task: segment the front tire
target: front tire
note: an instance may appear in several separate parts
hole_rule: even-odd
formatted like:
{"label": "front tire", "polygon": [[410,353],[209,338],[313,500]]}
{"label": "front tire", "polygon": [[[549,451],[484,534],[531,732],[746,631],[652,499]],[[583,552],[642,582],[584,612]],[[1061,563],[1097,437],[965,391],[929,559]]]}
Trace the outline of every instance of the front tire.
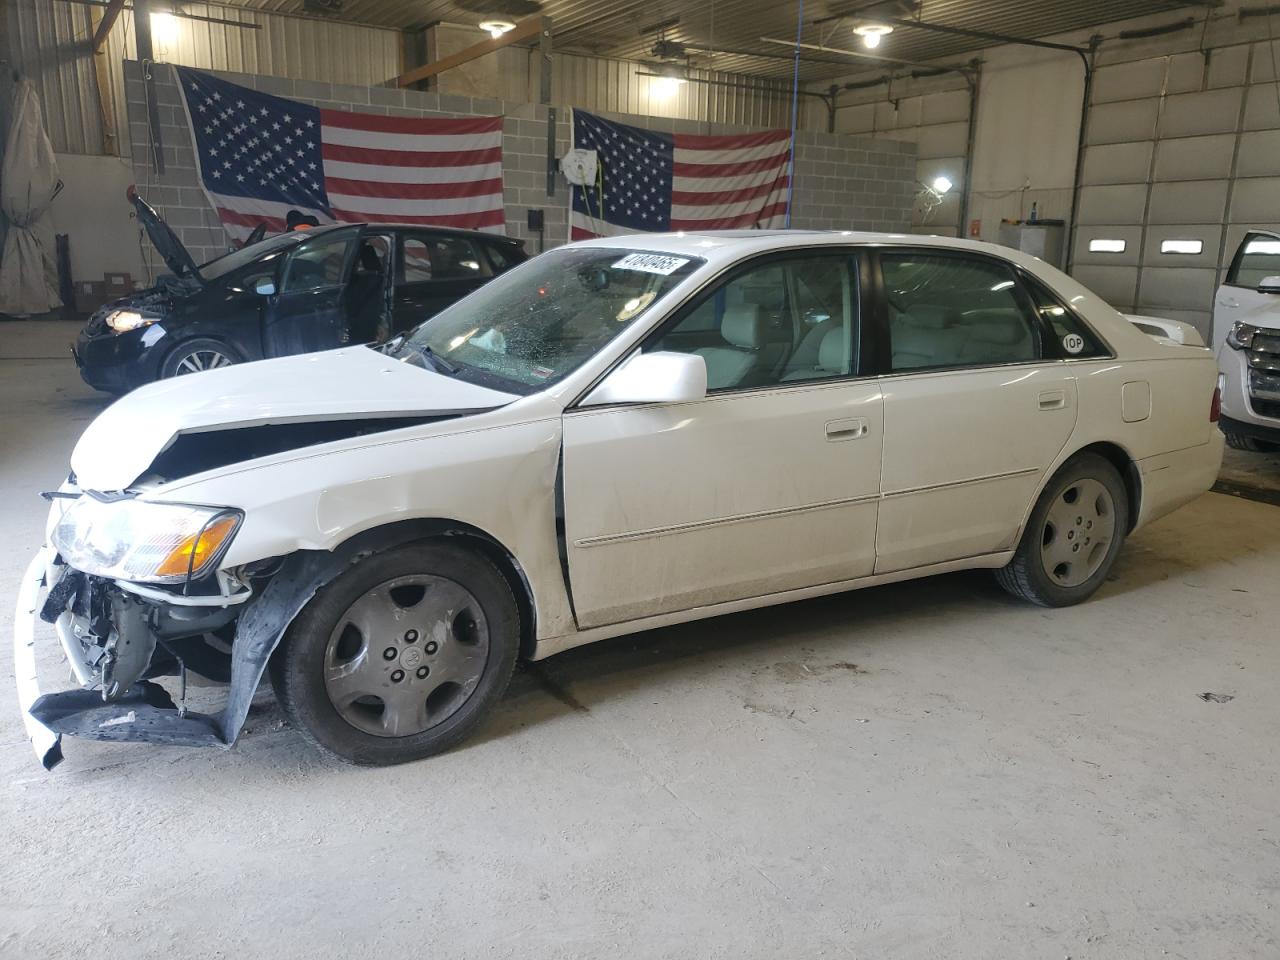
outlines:
{"label": "front tire", "polygon": [[468,736],[503,695],[512,674],[519,647],[520,626],[518,610],[508,582],[489,560],[462,547],[436,542],[420,542],[367,557],[320,590],[289,627],[273,663],[273,679],[283,708],[303,734],[321,749],[347,762],[369,765],[391,765],[419,759],[447,750]]}
{"label": "front tire", "polygon": [[166,356],[161,365],[160,376],[164,379],[226,367],[243,361],[239,353],[222,341],[210,338],[195,338],[178,343]]}
{"label": "front tire", "polygon": [[1017,550],[1007,566],[994,572],[998,583],[1012,595],[1042,606],[1067,606],[1087,600],[1106,579],[1129,528],[1129,504],[1125,484],[1113,465],[1099,454],[1083,453],[1069,459],[1049,481],[1036,503]]}
{"label": "front tire", "polygon": [[1231,448],[1244,451],[1260,453],[1268,453],[1280,451],[1280,443],[1275,443],[1239,434],[1224,431],[1226,445]]}

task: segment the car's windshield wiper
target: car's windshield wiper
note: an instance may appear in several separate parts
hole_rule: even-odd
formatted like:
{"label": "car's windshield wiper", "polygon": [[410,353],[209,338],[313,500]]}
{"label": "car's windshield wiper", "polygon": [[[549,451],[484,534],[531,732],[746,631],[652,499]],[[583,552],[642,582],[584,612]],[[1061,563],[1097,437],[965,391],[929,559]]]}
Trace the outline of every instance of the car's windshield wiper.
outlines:
{"label": "car's windshield wiper", "polygon": [[420,345],[407,338],[390,352],[394,353],[405,347],[412,349],[423,359],[424,364],[434,371],[446,374],[450,376],[457,376],[460,372],[458,368],[439,355],[428,345]]}

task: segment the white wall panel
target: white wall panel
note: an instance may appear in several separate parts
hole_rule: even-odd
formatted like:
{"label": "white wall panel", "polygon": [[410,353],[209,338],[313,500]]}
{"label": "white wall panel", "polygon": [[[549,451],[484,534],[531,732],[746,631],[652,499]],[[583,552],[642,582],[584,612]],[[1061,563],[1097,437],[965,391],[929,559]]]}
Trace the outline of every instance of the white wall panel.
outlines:
{"label": "white wall panel", "polygon": [[1154,131],[1159,103],[1154,99],[1098,104],[1091,109],[1088,124],[1088,141],[1092,144],[1127,142],[1150,137]]}
{"label": "white wall panel", "polygon": [[1086,184],[1104,184],[1131,183],[1145,181],[1150,171],[1153,144],[1150,140],[1131,143],[1100,144],[1086,147],[1084,159],[1082,182]]}
{"label": "white wall panel", "polygon": [[1094,75],[1092,99],[1095,104],[1129,100],[1142,97],[1155,97],[1161,93],[1165,70],[1164,63],[1158,59],[1147,59],[1098,68]]}
{"label": "white wall panel", "polygon": [[1176,308],[1209,311],[1213,294],[1215,278],[1215,268],[1192,268],[1182,267],[1162,268],[1148,267],[1143,270],[1141,278],[1139,312],[1146,312],[1156,308]]}
{"label": "white wall panel", "polygon": [[1163,114],[1160,121],[1159,134],[1161,138],[1172,138],[1224,132],[1234,132],[1240,107],[1241,88],[1228,88],[1224,89],[1166,96]]}
{"label": "white wall panel", "polygon": [[1186,223],[1219,224],[1223,222],[1228,186],[1227,180],[1213,181],[1188,181],[1153,184],[1151,188],[1148,221],[1154,224],[1177,224]]}
{"label": "white wall panel", "polygon": [[1125,184],[1121,185],[1088,186],[1081,189],[1077,220],[1082,224],[1141,224],[1146,200],[1146,189],[1144,184]]}
{"label": "white wall panel", "polygon": [[1164,181],[1226,178],[1230,176],[1236,137],[1233,133],[1163,140],[1159,143],[1156,153],[1155,178]]}
{"label": "white wall panel", "polygon": [[1237,177],[1252,177],[1273,175],[1280,172],[1280,130],[1246,132],[1241,135],[1236,170]]}
{"label": "white wall panel", "polygon": [[1133,306],[1138,272],[1136,267],[1120,266],[1102,266],[1081,264],[1072,270],[1073,276],[1080,282],[1117,309],[1131,310]]}
{"label": "white wall panel", "polygon": [[1264,178],[1239,179],[1232,196],[1230,220],[1234,222],[1262,222],[1280,226],[1280,177]]}

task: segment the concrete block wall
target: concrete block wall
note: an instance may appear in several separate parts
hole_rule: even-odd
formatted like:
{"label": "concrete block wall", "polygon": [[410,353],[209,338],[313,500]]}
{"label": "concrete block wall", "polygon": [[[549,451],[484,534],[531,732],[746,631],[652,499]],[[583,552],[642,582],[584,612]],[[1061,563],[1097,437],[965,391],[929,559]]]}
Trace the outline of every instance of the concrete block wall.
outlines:
{"label": "concrete block wall", "polygon": [[[529,252],[537,252],[537,240],[526,228],[528,209],[544,210],[546,247],[567,242],[570,186],[557,172],[553,197],[547,195],[546,142],[547,106],[445,93],[424,92],[218,72],[224,79],[261,91],[322,107],[398,116],[504,116],[503,167],[507,235],[524,239]],[[792,227],[900,231],[910,228],[916,164],[914,144],[866,137],[801,131],[797,141]],[[135,179],[138,190],[157,206],[199,263],[227,250],[229,242],[200,187],[192,146],[173,70],[155,65],[152,88],[160,116],[160,131],[165,173],[156,172],[146,119],[146,88],[138,62],[123,64]],[[679,119],[603,114],[614,120],[666,132],[705,134],[747,132],[750,128]],[[569,107],[557,107],[555,155],[560,157],[570,147],[571,118]]]}

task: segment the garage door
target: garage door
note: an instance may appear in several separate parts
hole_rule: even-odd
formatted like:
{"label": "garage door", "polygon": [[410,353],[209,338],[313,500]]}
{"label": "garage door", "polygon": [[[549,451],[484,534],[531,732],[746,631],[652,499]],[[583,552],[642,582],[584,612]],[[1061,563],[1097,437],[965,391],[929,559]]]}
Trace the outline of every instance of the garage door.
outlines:
{"label": "garage door", "polygon": [[1241,236],[1254,225],[1280,225],[1280,126],[1270,53],[1261,42],[1103,66],[1096,69],[1087,134],[1071,272],[1119,309],[1190,321],[1208,336],[1213,293]]}

